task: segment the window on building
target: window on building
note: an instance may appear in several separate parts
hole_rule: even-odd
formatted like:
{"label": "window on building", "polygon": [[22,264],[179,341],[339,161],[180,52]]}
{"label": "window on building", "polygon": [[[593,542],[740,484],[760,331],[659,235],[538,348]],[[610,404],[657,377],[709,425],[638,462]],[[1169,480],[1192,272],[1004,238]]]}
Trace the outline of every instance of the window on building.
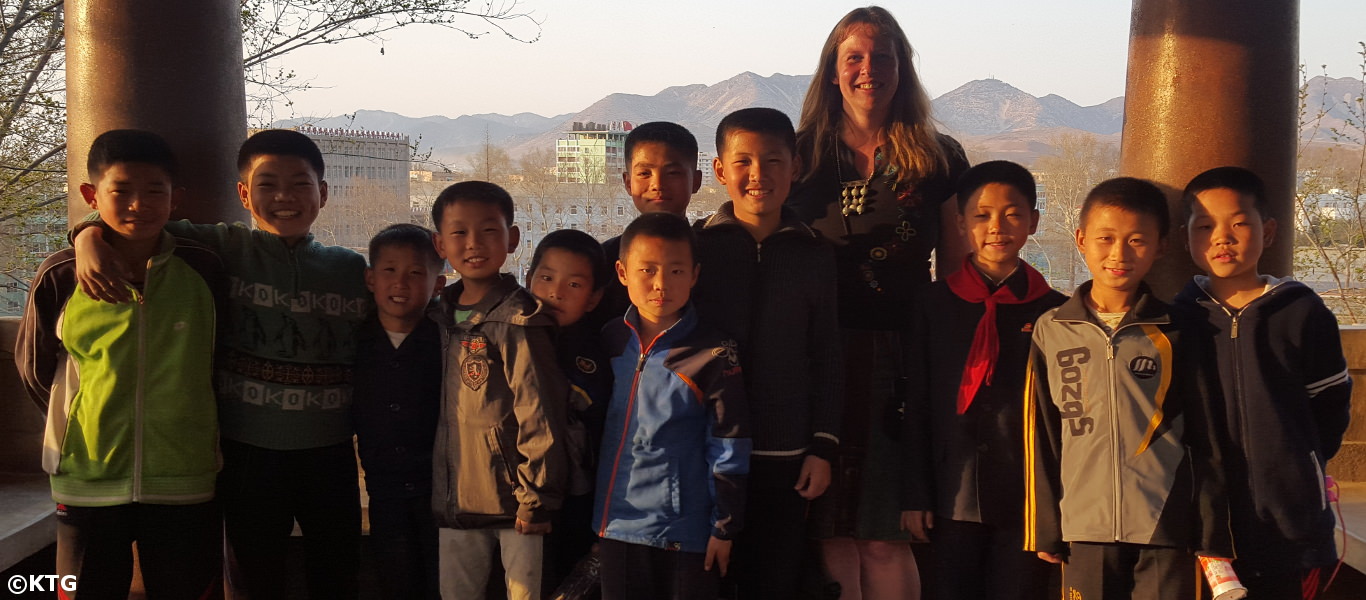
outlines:
{"label": "window on building", "polygon": [[617,216],[624,216],[624,207],[619,205],[616,208],[616,212]]}
{"label": "window on building", "polygon": [[573,205],[570,209],[570,214],[574,215],[578,214],[578,207],[577,205]]}

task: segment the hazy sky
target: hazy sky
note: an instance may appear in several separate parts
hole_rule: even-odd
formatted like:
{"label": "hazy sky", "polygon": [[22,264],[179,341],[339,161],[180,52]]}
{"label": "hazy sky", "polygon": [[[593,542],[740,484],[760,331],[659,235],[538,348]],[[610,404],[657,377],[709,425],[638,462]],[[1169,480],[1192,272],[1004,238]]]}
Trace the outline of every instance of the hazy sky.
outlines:
{"label": "hazy sky", "polygon": [[[379,45],[362,41],[300,50],[280,64],[311,78],[315,89],[293,96],[297,116],[332,116],[361,108],[385,110],[411,116],[533,112],[546,116],[579,111],[612,91],[652,95],[671,85],[713,84],[747,70],[763,75],[813,73],[823,39],[842,15],[858,4],[815,0],[522,0],[517,6],[542,22],[539,41],[526,45],[494,31],[476,41],[439,27],[415,26],[389,33],[381,56]],[[1055,93],[1082,105],[1093,105],[1123,94],[1131,2],[1120,0],[965,0],[957,2],[912,0],[882,3],[896,16],[916,49],[921,77],[933,98],[972,80],[995,77],[1037,96]],[[1314,76],[1324,63],[1333,77],[1360,77],[1359,41],[1366,41],[1360,0],[1308,0],[1301,2],[1301,58]],[[508,25],[515,34],[534,35],[535,27],[515,22]],[[471,30],[490,31],[486,23],[469,21]]]}

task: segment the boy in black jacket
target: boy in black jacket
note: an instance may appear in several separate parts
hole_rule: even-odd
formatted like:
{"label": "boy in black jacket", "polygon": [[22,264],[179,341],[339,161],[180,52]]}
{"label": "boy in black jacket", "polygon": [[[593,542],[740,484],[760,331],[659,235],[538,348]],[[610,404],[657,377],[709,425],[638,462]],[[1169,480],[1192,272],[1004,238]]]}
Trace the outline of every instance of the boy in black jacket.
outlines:
{"label": "boy in black jacket", "polygon": [[1263,250],[1275,237],[1277,222],[1267,216],[1264,184],[1254,173],[1238,167],[1220,167],[1195,176],[1184,192],[1189,250],[1196,265],[1208,275],[1195,277],[1176,298],[1176,305],[1204,323],[1214,345],[1223,399],[1213,398],[1211,409],[1223,456],[1236,557],[1235,570],[1253,598],[1301,598],[1301,580],[1313,568],[1332,563],[1336,557],[1333,539],[1334,518],[1326,498],[1323,468],[1339,448],[1349,420],[1351,382],[1341,346],[1336,318],[1310,288],[1289,278],[1279,279],[1259,274],[1257,264]]}
{"label": "boy in black jacket", "polygon": [[959,224],[973,250],[959,271],[925,288],[905,350],[908,366],[905,474],[902,484],[902,525],[917,539],[931,538],[935,548],[936,598],[1016,599],[1039,596],[1047,576],[1045,564],[1023,550],[1023,423],[1020,402],[1034,323],[1041,314],[1065,301],[1019,254],[1039,222],[1034,178],[1024,167],[1008,161],[993,161],[974,166],[964,174],[957,188]]}
{"label": "boy in black jacket", "polygon": [[807,503],[823,494],[830,482],[832,457],[837,446],[841,410],[838,320],[835,305],[834,257],[832,248],[783,205],[799,168],[792,125],[787,116],[773,109],[753,108],[731,113],[718,125],[714,171],[731,198],[712,216],[696,223],[699,262],[702,267],[694,294],[699,317],[738,341],[752,417],[754,446],[747,504],[750,519],[736,545],[736,573],[742,598],[795,598],[802,575]]}
{"label": "boy in black jacket", "polygon": [[433,446],[440,403],[442,374],[440,333],[434,321],[424,316],[431,299],[444,284],[443,263],[433,246],[432,232],[414,224],[394,224],[382,230],[371,239],[365,281],[373,295],[377,313],[358,329],[357,360],[353,373],[354,396],[352,407],[360,457],[369,498],[370,546],[387,597],[398,599],[437,599],[437,529],[431,510]]}

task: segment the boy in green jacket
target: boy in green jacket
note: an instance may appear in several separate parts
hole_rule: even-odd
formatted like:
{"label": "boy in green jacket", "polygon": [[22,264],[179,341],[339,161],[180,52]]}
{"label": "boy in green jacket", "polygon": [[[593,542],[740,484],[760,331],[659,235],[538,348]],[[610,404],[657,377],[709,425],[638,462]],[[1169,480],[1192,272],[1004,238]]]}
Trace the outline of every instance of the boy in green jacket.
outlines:
{"label": "boy in green jacket", "polygon": [[101,302],[76,289],[74,250],[62,250],[44,261],[32,286],[15,353],[19,370],[31,396],[48,415],[42,460],[50,479],[58,520],[56,574],[76,577],[76,588],[89,594],[127,594],[133,574],[132,542],[138,543],[142,577],[150,598],[199,598],[214,587],[220,568],[221,527],[214,499],[218,462],[218,423],[212,376],[218,300],[227,286],[220,261],[212,251],[162,232],[182,190],[175,187],[176,161],[167,143],[153,132],[115,129],[96,137],[87,159],[90,181],[79,188],[88,205],[99,212],[110,247],[131,268],[130,291],[137,302],[116,304]]}

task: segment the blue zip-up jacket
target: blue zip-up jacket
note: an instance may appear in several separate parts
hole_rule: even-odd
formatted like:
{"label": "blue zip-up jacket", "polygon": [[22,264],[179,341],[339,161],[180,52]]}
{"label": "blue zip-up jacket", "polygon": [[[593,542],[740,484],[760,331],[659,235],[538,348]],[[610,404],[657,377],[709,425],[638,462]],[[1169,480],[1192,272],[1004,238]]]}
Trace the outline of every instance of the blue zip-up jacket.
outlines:
{"label": "blue zip-up jacket", "polygon": [[732,539],[741,530],[751,446],[743,380],[734,341],[700,325],[690,304],[678,322],[649,341],[640,339],[638,314],[633,306],[622,319],[607,324],[602,335],[615,378],[613,397],[608,407],[596,488],[593,526],[602,538],[686,552],[705,552],[709,538]]}

